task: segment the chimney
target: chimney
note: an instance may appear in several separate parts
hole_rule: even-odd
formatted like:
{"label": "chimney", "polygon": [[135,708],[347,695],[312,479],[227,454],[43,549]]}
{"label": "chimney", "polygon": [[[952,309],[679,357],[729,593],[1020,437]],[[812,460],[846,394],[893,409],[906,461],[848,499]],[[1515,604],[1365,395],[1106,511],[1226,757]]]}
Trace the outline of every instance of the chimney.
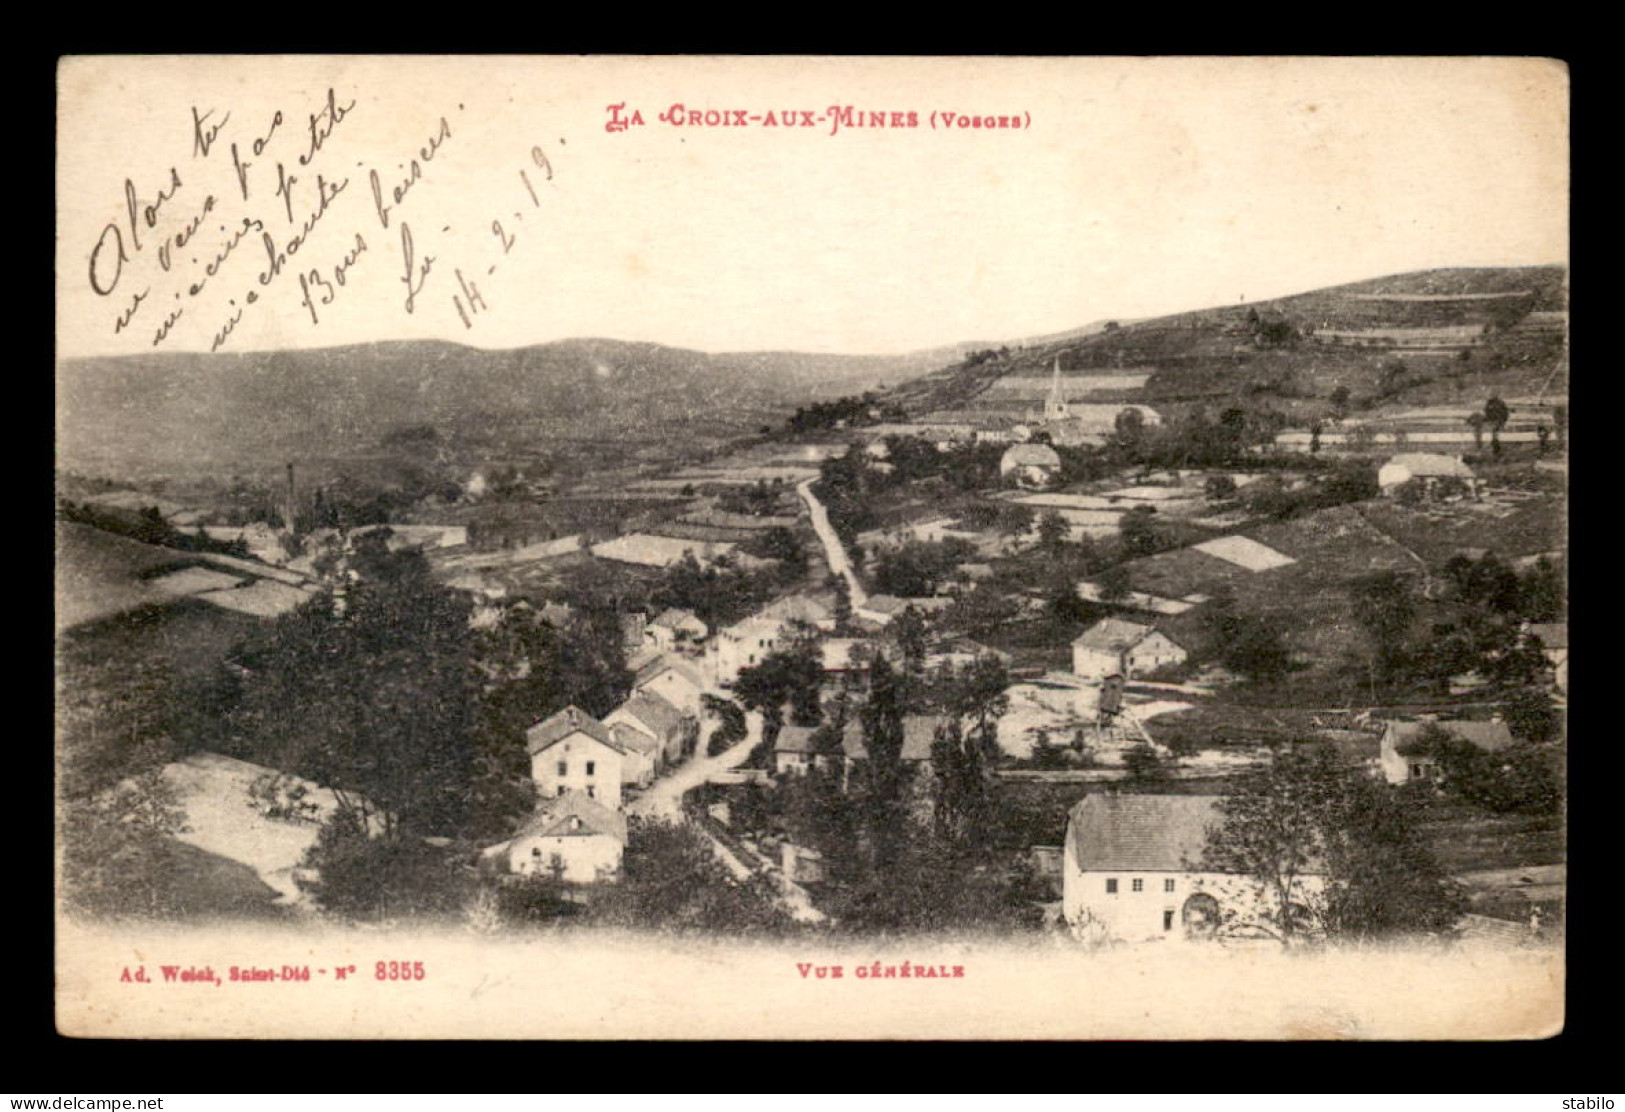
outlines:
{"label": "chimney", "polygon": [[284,511],[285,527],[289,532],[295,532],[296,497],[295,492],[295,466],[294,462],[287,462],[286,467],[286,494]]}

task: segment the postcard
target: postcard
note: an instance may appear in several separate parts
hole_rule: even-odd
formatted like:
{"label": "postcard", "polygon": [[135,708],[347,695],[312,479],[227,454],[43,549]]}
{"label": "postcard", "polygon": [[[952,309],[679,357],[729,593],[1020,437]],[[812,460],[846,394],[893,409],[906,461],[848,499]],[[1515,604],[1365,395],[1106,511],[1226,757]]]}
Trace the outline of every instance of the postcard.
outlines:
{"label": "postcard", "polygon": [[935,1039],[1536,1039],[1563,1030],[1566,793],[1569,83],[1562,63],[1540,58],[1295,58],[74,56],[58,66],[55,573],[58,1030],[91,1038]]}

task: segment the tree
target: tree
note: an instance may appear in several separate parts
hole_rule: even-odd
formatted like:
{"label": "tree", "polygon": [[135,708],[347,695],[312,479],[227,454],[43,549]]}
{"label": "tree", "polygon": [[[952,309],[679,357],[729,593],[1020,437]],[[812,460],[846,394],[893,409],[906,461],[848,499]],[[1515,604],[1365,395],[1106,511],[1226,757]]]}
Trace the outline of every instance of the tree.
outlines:
{"label": "tree", "polygon": [[796,722],[807,725],[816,724],[819,714],[818,694],[822,681],[822,665],[821,656],[815,640],[804,636],[796,639],[787,647],[770,653],[759,662],[740,671],[733,684],[734,694],[745,707],[760,711],[775,735],[785,720],[785,707],[789,704]]}
{"label": "tree", "polygon": [[1020,537],[1032,530],[1037,514],[1031,507],[1020,503],[1008,502],[999,504],[997,530],[1003,537]]}
{"label": "tree", "polygon": [[69,908],[92,915],[154,917],[172,914],[181,908],[171,881],[176,867],[172,857],[173,836],[186,830],[184,810],[158,764],[152,763],[128,778],[89,796],[64,796],[61,809],[62,891]]}
{"label": "tree", "polygon": [[351,812],[362,830],[379,823],[390,834],[454,834],[465,828],[471,816],[477,701],[482,679],[475,662],[467,601],[435,583],[420,553],[386,551],[382,539],[368,538],[344,558],[355,581],[340,594],[329,592],[276,621],[265,638],[242,653],[250,666],[233,724],[250,758],[332,788],[342,811]]}
{"label": "tree", "polygon": [[1483,430],[1487,421],[1484,413],[1475,411],[1465,419],[1467,424],[1471,427],[1474,440],[1475,451],[1481,452],[1483,448]]}
{"label": "tree", "polygon": [[845,635],[851,628],[853,613],[850,588],[845,576],[833,572],[830,577],[834,597],[833,606],[833,614],[836,636]]}
{"label": "tree", "polygon": [[1057,512],[1051,510],[1040,517],[1037,528],[1039,545],[1042,550],[1053,556],[1057,555],[1070,532],[1070,528],[1065,518]]}
{"label": "tree", "polygon": [[1033,731],[1033,743],[1030,756],[1032,768],[1043,770],[1051,770],[1064,768],[1066,764],[1064,750],[1053,743],[1048,730],[1040,728]]}
{"label": "tree", "polygon": [[1230,475],[1217,474],[1209,477],[1205,484],[1205,497],[1210,501],[1222,501],[1234,495],[1237,488],[1236,482]]}
{"label": "tree", "polygon": [[1119,535],[1124,554],[1129,559],[1153,555],[1163,548],[1163,540],[1153,521],[1155,512],[1152,507],[1138,506],[1122,515],[1119,521]]}
{"label": "tree", "polygon": [[1514,736],[1522,741],[1537,743],[1554,740],[1561,736],[1562,716],[1547,693],[1534,687],[1515,692],[1502,706],[1503,717]]}
{"label": "tree", "polygon": [[743,935],[758,935],[778,931],[783,921],[771,894],[760,880],[739,881],[719,862],[703,834],[689,824],[634,817],[629,820],[628,838],[618,882],[604,887],[588,907],[586,918],[592,925],[661,932]]}
{"label": "tree", "polygon": [[1341,418],[1347,414],[1349,408],[1351,395],[1348,386],[1340,384],[1329,394],[1329,400],[1337,416]]}
{"label": "tree", "polygon": [[1252,913],[1233,911],[1232,927],[1262,931],[1289,945],[1315,937],[1366,938],[1448,930],[1462,908],[1461,896],[1428,852],[1409,814],[1386,786],[1340,763],[1334,749],[1324,744],[1299,744],[1277,750],[1268,769],[1238,779],[1219,805],[1221,822],[1211,831],[1201,868],[1245,877],[1258,886],[1263,896]]}
{"label": "tree", "polygon": [[1102,571],[1096,580],[1100,602],[1114,604],[1127,600],[1132,593],[1128,571],[1121,564]]}
{"label": "tree", "polygon": [[716,755],[746,738],[749,733],[745,713],[733,702],[705,692],[702,696],[702,707],[706,715],[719,718],[719,725],[710,735],[707,755]]}
{"label": "tree", "polygon": [[1126,750],[1123,755],[1123,764],[1128,776],[1129,781],[1140,784],[1158,782],[1168,779],[1168,771],[1164,763],[1153,748],[1142,740]]}
{"label": "tree", "polygon": [[1405,655],[1406,640],[1416,613],[1416,605],[1410,581],[1399,573],[1390,571],[1376,573],[1355,581],[1352,592],[1356,619],[1364,628],[1370,641],[1372,682],[1389,682],[1398,674]]}
{"label": "tree", "polygon": [[1552,814],[1560,808],[1562,800],[1562,773],[1556,752],[1526,743],[1491,752],[1453,733],[1437,723],[1431,723],[1398,749],[1401,756],[1426,756],[1433,760],[1435,767],[1434,779],[1445,791],[1497,813]]}
{"label": "tree", "polygon": [[860,763],[863,797],[875,869],[886,869],[899,851],[907,818],[903,798],[906,771],[903,762],[905,695],[903,680],[881,656],[870,667],[870,690],[868,699],[860,714],[867,758]]}
{"label": "tree", "polygon": [[1119,452],[1130,460],[1137,459],[1144,446],[1145,438],[1145,430],[1144,415],[1137,407],[1128,406],[1119,411],[1115,418],[1113,443]]}
{"label": "tree", "polygon": [[938,839],[956,846],[985,846],[991,805],[982,748],[973,738],[967,737],[958,718],[952,716],[936,731],[931,748],[931,761],[935,782],[933,805],[934,830]]}
{"label": "tree", "polygon": [[1510,411],[1505,402],[1496,395],[1492,395],[1485,403],[1483,415],[1491,431],[1492,437],[1492,450],[1498,454],[1500,450],[1499,435],[1510,419]]}
{"label": "tree", "polygon": [[1284,677],[1293,669],[1293,659],[1278,622],[1260,616],[1237,612],[1231,600],[1219,599],[1210,604],[1204,617],[1209,639],[1207,651],[1228,669],[1256,682],[1268,682]]}
{"label": "tree", "polygon": [[1536,622],[1549,622],[1559,620],[1563,615],[1566,597],[1566,586],[1563,572],[1548,557],[1542,556],[1521,578],[1519,589],[1520,597],[1518,612],[1525,619]]}
{"label": "tree", "polygon": [[473,893],[472,874],[450,848],[431,846],[420,837],[397,828],[381,832],[370,830],[357,810],[342,810],[334,813],[319,831],[317,842],[307,852],[302,863],[309,872],[297,881],[323,911],[347,919],[366,919],[455,912],[464,907]]}

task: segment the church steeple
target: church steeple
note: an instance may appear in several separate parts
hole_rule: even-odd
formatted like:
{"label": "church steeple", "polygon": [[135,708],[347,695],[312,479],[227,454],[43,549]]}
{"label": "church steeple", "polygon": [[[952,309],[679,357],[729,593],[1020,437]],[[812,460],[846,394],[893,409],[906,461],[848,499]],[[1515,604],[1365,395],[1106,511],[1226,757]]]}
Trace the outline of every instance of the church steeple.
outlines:
{"label": "church steeple", "polygon": [[1045,420],[1058,420],[1067,418],[1069,412],[1066,398],[1062,391],[1060,369],[1060,359],[1057,355],[1054,365],[1051,391],[1045,407]]}

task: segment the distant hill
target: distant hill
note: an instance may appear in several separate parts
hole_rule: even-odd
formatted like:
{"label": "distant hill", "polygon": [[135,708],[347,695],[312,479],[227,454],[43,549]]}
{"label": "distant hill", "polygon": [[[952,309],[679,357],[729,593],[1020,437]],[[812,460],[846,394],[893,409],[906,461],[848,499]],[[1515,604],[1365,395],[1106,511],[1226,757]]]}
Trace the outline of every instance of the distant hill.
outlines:
{"label": "distant hill", "polygon": [[[1147,380],[1127,396],[1104,395],[1101,400],[1197,405],[1220,399],[1280,399],[1287,410],[1324,399],[1340,385],[1373,402],[1441,402],[1464,390],[1567,390],[1565,345],[1561,324],[1536,329],[1522,324],[1567,311],[1566,268],[1546,267],[1441,269],[1394,275],[1279,298],[1132,321],[1111,322],[1010,345],[1008,350],[983,351],[900,386],[886,395],[912,415],[995,406],[997,380],[1048,376],[1059,359],[1064,377],[1141,375]],[[1401,357],[1410,372],[1397,393],[1383,394],[1382,373]]]}
{"label": "distant hill", "polygon": [[[1202,405],[1228,398],[1278,402],[1295,419],[1341,385],[1366,403],[1460,401],[1464,391],[1567,389],[1563,330],[1524,328],[1520,322],[1566,310],[1566,270],[1554,267],[1432,270],[1384,277],[1261,302],[1211,308],[1144,320],[1105,321],[1038,338],[948,346],[904,355],[874,356],[785,352],[713,353],[605,339],[577,339],[490,352],[447,342],[388,342],[327,349],[209,355],[177,353],[64,361],[57,369],[58,464],[65,469],[126,479],[167,472],[268,473],[286,461],[363,457],[400,428],[431,425],[459,459],[540,459],[560,474],[589,474],[620,465],[652,467],[702,455],[767,426],[781,427],[789,412],[812,401],[880,388],[911,415],[990,404],[988,390],[998,378],[1046,376],[1058,358],[1065,374],[1143,379],[1143,385],[1102,395],[1099,400]],[[1404,352],[1409,374],[1395,392],[1388,333],[1419,329],[1437,331],[1439,350]],[[1353,338],[1328,342],[1340,330]]]}
{"label": "distant hill", "polygon": [[245,472],[291,459],[324,458],[365,452],[393,429],[431,424],[458,444],[519,454],[547,443],[644,442],[671,435],[700,445],[742,435],[810,400],[896,384],[958,357],[955,349],[896,356],[856,356],[779,352],[711,354],[643,343],[582,338],[498,352],[442,342],[388,342],[326,349],[220,354],[176,353],[63,361],[57,370],[58,463],[67,469],[126,476],[144,471],[217,467]]}

